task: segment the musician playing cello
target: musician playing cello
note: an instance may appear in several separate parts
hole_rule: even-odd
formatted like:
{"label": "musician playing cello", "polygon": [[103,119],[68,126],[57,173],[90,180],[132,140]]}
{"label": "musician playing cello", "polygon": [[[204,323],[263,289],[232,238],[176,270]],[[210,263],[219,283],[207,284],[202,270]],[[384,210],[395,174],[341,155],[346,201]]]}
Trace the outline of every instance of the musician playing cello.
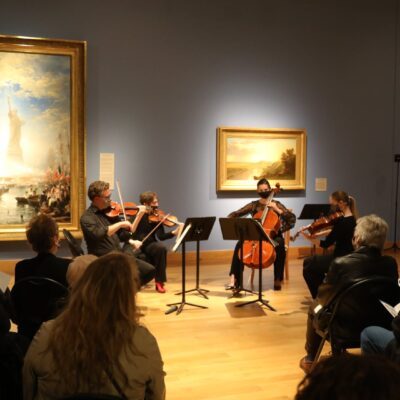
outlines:
{"label": "musician playing cello", "polygon": [[[277,234],[273,239],[278,245],[275,247],[276,257],[274,264],[274,290],[281,290],[281,286],[283,279],[283,274],[286,255],[286,252],[284,240],[282,233],[292,228],[295,224],[296,220],[296,216],[291,212],[281,203],[279,201],[273,200],[267,204],[267,199],[271,192],[271,187],[267,179],[263,178],[257,182],[257,192],[261,199],[249,203],[238,210],[230,213],[227,217],[232,218],[242,217],[251,214],[253,217],[258,211],[263,211],[266,206],[270,208],[270,211],[275,212],[279,217],[281,224],[281,226]],[[240,268],[243,268],[239,255],[240,249],[240,242],[238,242],[235,248],[233,255],[230,272],[230,283],[226,285],[226,289],[233,289],[237,288],[239,284]]]}
{"label": "musician playing cello", "polygon": [[[165,232],[163,224],[156,220],[152,220],[151,216],[152,212],[157,210],[159,205],[158,197],[155,192],[147,191],[140,194],[140,203],[146,207],[147,211],[142,217],[134,234],[134,238],[143,242],[140,249],[144,253],[151,263],[156,268],[155,281],[156,290],[160,293],[165,293],[165,287],[164,285],[167,280],[166,272],[167,262],[167,248],[160,241],[166,240],[178,235],[180,231],[181,223],[177,223],[178,227],[172,231],[168,232]],[[159,225],[156,229],[157,223]]]}

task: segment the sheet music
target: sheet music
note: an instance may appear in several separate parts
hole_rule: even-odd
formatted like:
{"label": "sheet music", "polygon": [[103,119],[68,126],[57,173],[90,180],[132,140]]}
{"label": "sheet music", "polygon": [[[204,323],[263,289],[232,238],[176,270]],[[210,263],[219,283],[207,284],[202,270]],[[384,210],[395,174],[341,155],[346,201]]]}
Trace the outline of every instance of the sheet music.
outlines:
{"label": "sheet music", "polygon": [[185,229],[176,242],[172,248],[171,251],[174,252],[176,251],[183,240],[191,228],[193,226],[190,224],[188,225],[187,225]]}

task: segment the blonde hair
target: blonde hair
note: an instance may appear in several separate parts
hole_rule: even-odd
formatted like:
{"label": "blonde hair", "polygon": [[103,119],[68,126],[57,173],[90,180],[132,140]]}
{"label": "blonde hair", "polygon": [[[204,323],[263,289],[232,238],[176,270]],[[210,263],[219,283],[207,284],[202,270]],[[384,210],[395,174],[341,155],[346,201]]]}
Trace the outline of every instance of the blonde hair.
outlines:
{"label": "blonde hair", "polygon": [[133,343],[133,336],[139,320],[139,316],[136,305],[137,281],[137,268],[134,258],[120,253],[110,253],[99,258],[91,263],[73,288],[66,308],[55,320],[49,339],[47,351],[51,352],[56,369],[62,377],[64,389],[71,393],[75,393],[84,390],[96,390],[107,378],[106,371],[113,376],[117,376],[119,384],[123,387],[129,387],[128,377],[120,362],[120,355],[127,350],[135,351]]}
{"label": "blonde hair", "polygon": [[72,288],[81,277],[87,268],[91,263],[97,259],[97,256],[90,254],[84,254],[86,255],[79,256],[73,259],[73,261],[69,264],[66,276],[67,281],[69,286]]}

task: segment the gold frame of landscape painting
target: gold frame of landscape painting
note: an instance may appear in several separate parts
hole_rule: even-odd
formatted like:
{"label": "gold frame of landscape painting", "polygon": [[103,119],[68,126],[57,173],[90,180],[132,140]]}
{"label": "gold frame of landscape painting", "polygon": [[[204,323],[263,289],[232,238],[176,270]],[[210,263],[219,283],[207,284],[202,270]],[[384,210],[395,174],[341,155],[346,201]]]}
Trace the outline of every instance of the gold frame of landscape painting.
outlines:
{"label": "gold frame of landscape painting", "polygon": [[52,39],[43,39],[0,35],[0,241],[25,240],[25,227],[31,218],[39,213],[51,215],[58,222],[60,229],[66,229],[80,234],[79,218],[85,207],[85,91],[86,69],[86,42]]}
{"label": "gold frame of landscape painting", "polygon": [[254,191],[258,180],[264,177],[274,186],[278,181],[284,190],[304,190],[306,175],[306,131],[302,129],[264,129],[220,127],[217,130],[217,191],[221,192],[228,191]]}

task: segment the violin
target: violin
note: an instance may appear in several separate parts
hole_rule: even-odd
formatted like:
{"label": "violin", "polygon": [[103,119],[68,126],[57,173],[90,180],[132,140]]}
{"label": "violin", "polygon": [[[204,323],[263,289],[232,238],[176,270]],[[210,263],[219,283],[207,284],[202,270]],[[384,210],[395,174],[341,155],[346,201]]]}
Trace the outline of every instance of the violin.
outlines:
{"label": "violin", "polygon": [[127,202],[119,204],[119,203],[112,201],[110,207],[105,210],[105,215],[110,218],[114,218],[122,216],[135,216],[138,212],[139,209],[134,202]]}
{"label": "violin", "polygon": [[338,211],[333,213],[332,213],[327,216],[324,216],[317,219],[312,223],[299,229],[295,235],[290,237],[290,241],[295,241],[300,234],[302,232],[307,231],[312,235],[313,235],[324,230],[325,229],[330,227],[334,224],[336,220],[344,216],[344,212]]}
{"label": "violin", "polygon": [[[272,189],[266,201],[266,205],[263,211],[258,212],[252,217],[255,219],[259,219],[264,231],[268,236],[272,237],[276,236],[280,228],[280,220],[278,215],[267,206],[273,198],[275,194],[280,191],[280,184],[276,182],[276,187]],[[259,241],[244,241],[243,246],[243,263],[250,268],[260,268],[260,245]],[[276,258],[276,254],[274,246],[270,242],[262,241],[261,255],[261,268],[266,268],[273,264]]]}
{"label": "violin", "polygon": [[156,223],[162,222],[162,224],[168,227],[172,227],[176,225],[180,224],[177,217],[166,213],[158,208],[152,208],[149,212],[149,221]]}

